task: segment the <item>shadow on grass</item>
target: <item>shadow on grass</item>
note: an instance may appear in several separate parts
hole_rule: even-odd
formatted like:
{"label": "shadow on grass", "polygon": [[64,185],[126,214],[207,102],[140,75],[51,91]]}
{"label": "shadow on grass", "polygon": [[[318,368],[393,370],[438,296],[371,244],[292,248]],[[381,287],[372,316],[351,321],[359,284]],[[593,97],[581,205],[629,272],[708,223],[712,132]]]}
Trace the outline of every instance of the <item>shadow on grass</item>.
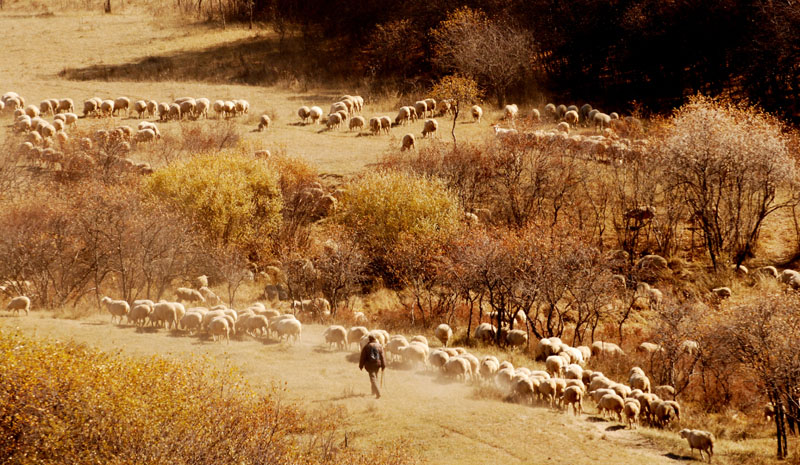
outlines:
{"label": "shadow on grass", "polygon": [[608,421],[604,418],[597,416],[588,416],[587,414],[586,420],[590,422],[597,423],[602,422],[606,422]]}
{"label": "shadow on grass", "polygon": [[[128,81],[196,81],[222,84],[271,85],[281,80],[290,80],[305,76],[321,81],[334,76],[348,76],[346,60],[340,59],[323,43],[307,48],[308,44],[300,38],[285,38],[283,50],[278,47],[278,39],[256,36],[196,50],[188,50],[161,56],[149,56],[133,62],[115,65],[99,64],[81,68],[66,68],[59,73],[60,77],[73,80]],[[331,101],[339,96],[327,95],[303,95],[295,98],[304,102]],[[322,70],[331,76],[319,75]]]}
{"label": "shadow on grass", "polygon": [[611,432],[622,430],[623,430],[627,427],[624,425],[613,425],[608,427],[604,430]]}
{"label": "shadow on grass", "polygon": [[692,461],[696,460],[695,458],[690,456],[680,455],[672,453],[666,453],[668,454],[664,454],[664,456],[672,460],[683,461]]}

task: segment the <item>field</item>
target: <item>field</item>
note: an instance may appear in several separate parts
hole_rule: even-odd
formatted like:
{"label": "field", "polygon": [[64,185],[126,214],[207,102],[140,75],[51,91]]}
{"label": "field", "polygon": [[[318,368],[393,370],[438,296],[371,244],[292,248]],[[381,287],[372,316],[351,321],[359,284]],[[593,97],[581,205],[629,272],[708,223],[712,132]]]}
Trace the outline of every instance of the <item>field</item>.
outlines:
{"label": "field", "polygon": [[[660,464],[690,460],[687,444],[674,433],[647,429],[629,430],[598,417],[592,402],[584,404],[589,413],[579,417],[538,407],[526,407],[479,394],[476,388],[442,380],[430,372],[395,365],[387,369],[385,395],[380,401],[371,398],[366,374],[358,371],[354,352],[330,351],[322,338],[323,325],[304,324],[302,341],[296,346],[244,337],[226,344],[184,335],[109,324],[107,315],[84,309],[80,318],[64,318],[63,314],[35,310],[28,318],[16,318],[0,311],[0,325],[48,339],[73,339],[104,350],[144,356],[158,354],[178,359],[207,355],[221,364],[237,367],[254,386],[265,388],[275,383],[285,383],[285,396],[311,410],[335,405],[345,409],[347,438],[351,446],[368,449],[373,444],[398,440],[407,443],[423,463],[449,464],[524,463],[569,463]],[[378,136],[344,130],[324,131],[322,126],[301,125],[295,111],[302,105],[318,105],[325,111],[342,94],[362,94],[367,99],[363,116],[387,115],[394,119],[398,106],[414,102],[393,94],[368,96],[360,86],[321,86],[287,77],[266,88],[235,83],[246,73],[262,73],[277,56],[274,32],[231,25],[225,29],[203,24],[186,25],[171,17],[158,17],[134,6],[112,15],[76,11],[34,16],[17,10],[0,13],[0,30],[4,31],[4,66],[0,67],[0,93],[13,90],[35,104],[46,98],[72,97],[80,114],[83,100],[91,97],[169,100],[184,96],[249,100],[250,114],[232,120],[247,150],[265,149],[307,159],[322,175],[351,176],[379,161],[384,153],[397,151],[404,133],[413,132],[420,144],[448,144],[451,119],[440,118],[439,135],[433,140],[421,140],[422,122]],[[715,463],[768,463],[773,455],[773,438],[762,436],[744,443],[721,439],[715,448]],[[459,140],[479,140],[493,136],[491,126],[502,115],[487,104],[482,124],[475,124],[462,115],[456,130]],[[786,260],[792,237],[768,230],[761,238],[770,261]],[[118,117],[111,121],[91,118],[78,120],[81,131],[120,125],[136,126],[138,118]],[[222,124],[203,120],[195,122],[168,122],[159,126],[165,135],[177,137],[187,128]],[[775,215],[766,222],[783,230],[792,228],[790,215]],[[273,124],[266,132],[255,132],[260,114],[270,114]],[[135,151],[129,157],[157,165],[164,161]],[[0,130],[0,148],[8,132]]]}

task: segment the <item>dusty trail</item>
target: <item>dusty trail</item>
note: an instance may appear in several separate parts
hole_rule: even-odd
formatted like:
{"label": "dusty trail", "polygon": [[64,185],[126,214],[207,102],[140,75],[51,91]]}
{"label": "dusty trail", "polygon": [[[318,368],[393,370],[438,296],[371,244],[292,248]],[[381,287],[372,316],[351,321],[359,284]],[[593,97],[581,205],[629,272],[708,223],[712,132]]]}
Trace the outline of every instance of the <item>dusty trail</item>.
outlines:
{"label": "dusty trail", "polygon": [[313,409],[318,406],[335,405],[346,409],[348,416],[346,429],[351,443],[360,448],[395,440],[407,440],[417,452],[424,463],[459,464],[478,464],[495,463],[514,464],[547,462],[581,464],[610,463],[674,463],[636,432],[620,429],[618,424],[600,421],[592,415],[584,415],[579,419],[563,413],[477,398],[472,388],[459,383],[449,383],[424,370],[387,369],[383,399],[375,400],[369,394],[367,374],[358,371],[355,349],[345,352],[328,350],[323,338],[324,325],[304,325],[301,342],[295,346],[245,337],[228,345],[164,331],[142,332],[131,326],[112,325],[104,315],[80,320],[53,319],[49,314],[37,312],[26,318],[0,316],[0,326],[51,339],[71,339],[105,350],[118,350],[133,355],[159,355],[178,358],[206,355],[220,362],[228,362],[237,367],[256,388],[265,389],[274,382],[285,383],[286,396]]}

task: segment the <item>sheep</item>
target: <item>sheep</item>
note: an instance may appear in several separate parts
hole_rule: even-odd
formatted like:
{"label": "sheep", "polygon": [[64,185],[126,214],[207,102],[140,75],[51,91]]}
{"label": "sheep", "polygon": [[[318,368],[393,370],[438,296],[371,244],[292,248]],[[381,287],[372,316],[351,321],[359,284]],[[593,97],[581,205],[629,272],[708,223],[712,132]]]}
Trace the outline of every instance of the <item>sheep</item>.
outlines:
{"label": "sheep", "polygon": [[55,108],[53,108],[51,103],[50,100],[45,100],[40,103],[39,109],[39,113],[43,115],[47,113],[54,114],[55,114]]}
{"label": "sheep", "polygon": [[557,113],[559,119],[563,119],[568,110],[567,106],[563,104],[556,106],[556,115]]}
{"label": "sheep", "polygon": [[602,357],[607,357],[624,356],[625,354],[623,350],[617,345],[613,343],[599,341],[595,341],[591,346],[592,356],[597,357],[604,356]]}
{"label": "sheep", "polygon": [[260,132],[264,130],[269,128],[271,121],[270,117],[266,114],[264,114],[260,116],[260,121],[258,127],[258,131]]}
{"label": "sheep", "polygon": [[177,329],[177,325],[179,321],[178,312],[178,307],[175,306],[168,302],[162,301],[153,305],[153,310],[150,316],[151,322],[159,324],[163,322],[167,329]]}
{"label": "sheep", "polygon": [[195,302],[202,303],[206,301],[202,294],[198,291],[193,289],[187,288],[179,288],[175,290],[177,301]]}
{"label": "sheep", "polygon": [[563,403],[565,404],[565,408],[568,410],[570,405],[572,406],[574,415],[578,416],[582,414],[582,410],[583,408],[582,403],[584,391],[578,386],[572,385],[574,386],[568,386],[564,389],[563,396]]}
{"label": "sheep", "polygon": [[648,394],[651,390],[651,384],[649,379],[642,371],[636,372],[632,371],[629,378],[628,383],[633,389],[639,389]]}
{"label": "sheep", "polygon": [[416,101],[413,106],[417,115],[421,118],[425,116],[427,112],[427,105],[425,101]]}
{"label": "sheep", "polygon": [[482,323],[474,330],[474,337],[479,340],[486,342],[488,342],[494,339],[496,331],[496,327],[488,323]]}
{"label": "sheep", "polygon": [[649,342],[643,342],[637,347],[636,351],[647,355],[651,356],[656,353],[663,351],[662,347],[657,344]]}
{"label": "sheep", "polygon": [[595,129],[603,130],[609,125],[611,121],[611,117],[606,114],[598,112],[594,116],[593,120],[595,125]]}
{"label": "sheep", "polygon": [[25,114],[32,118],[36,117],[40,115],[40,111],[39,108],[34,105],[28,105],[28,106],[24,108],[24,114]]}
{"label": "sheep", "polygon": [[522,330],[515,329],[507,332],[506,335],[506,342],[511,346],[522,346],[528,343],[528,336],[526,332]]}
{"label": "sheep", "polygon": [[606,394],[600,398],[600,400],[598,403],[598,409],[600,413],[607,412],[614,413],[617,415],[618,421],[622,421],[621,417],[624,407],[624,403],[623,399],[619,396],[615,394]]}
{"label": "sheep", "polygon": [[653,390],[659,397],[664,398],[670,397],[674,398],[676,393],[675,388],[671,386],[667,385],[656,386]]}
{"label": "sheep", "polygon": [[473,122],[480,124],[483,115],[483,111],[481,107],[478,105],[473,105],[471,108],[471,114],[473,118]]}
{"label": "sheep", "polygon": [[303,125],[307,124],[308,119],[311,115],[311,109],[306,106],[302,106],[298,109],[297,113],[300,118]]}
{"label": "sheep", "polygon": [[497,125],[493,125],[492,127],[494,131],[495,136],[498,138],[503,138],[518,135],[518,131],[515,129],[511,129],[501,128]]}
{"label": "sheep", "polygon": [[518,106],[515,104],[510,104],[505,106],[503,110],[504,115],[504,119],[514,121],[516,116],[518,113]]}
{"label": "sheep", "polygon": [[567,111],[564,117],[565,122],[568,123],[569,126],[576,127],[578,123],[579,119],[579,117],[578,112],[574,110],[569,110],[571,111]]}
{"label": "sheep", "polygon": [[21,310],[25,312],[28,316],[31,305],[30,297],[24,296],[18,296],[10,300],[6,307],[6,310],[13,311],[18,315]]}
{"label": "sheep", "polygon": [[[427,346],[417,342],[413,342],[406,346],[398,348],[398,352],[404,363],[412,364],[420,364],[427,366],[428,350]],[[465,360],[464,362],[467,366],[469,365]]]}
{"label": "sheep", "polygon": [[411,110],[408,106],[403,106],[398,110],[398,114],[395,118],[395,125],[404,125],[408,124],[411,120]]}
{"label": "sheep", "polygon": [[130,101],[127,97],[118,97],[114,102],[112,114],[117,113],[124,109],[126,117],[127,117],[129,113]]}
{"label": "sheep", "polygon": [[365,121],[364,117],[360,116],[355,116],[349,120],[349,130],[358,129],[362,129],[365,125]]}
{"label": "sheep", "polygon": [[143,100],[139,100],[134,102],[133,107],[134,111],[137,113],[137,117],[140,119],[145,115],[146,117],[147,109],[147,102]]}
{"label": "sheep", "polygon": [[415,335],[411,340],[410,342],[412,343],[416,342],[425,345],[426,347],[429,346],[428,342],[426,337],[421,335]]}
{"label": "sheep", "polygon": [[554,377],[562,377],[564,370],[564,359],[556,355],[547,357],[546,361],[545,361],[548,373]]}
{"label": "sheep", "polygon": [[435,99],[431,98],[424,99],[424,101],[426,105],[427,111],[429,116],[434,116],[434,113],[436,109],[437,103]]}
{"label": "sheep", "polygon": [[700,430],[682,429],[679,433],[681,437],[687,439],[690,449],[690,453],[693,455],[694,448],[699,451],[701,460],[703,459],[703,452],[706,452],[708,458],[708,462],[710,463],[713,455],[714,435],[708,432]]}
{"label": "sheep", "polygon": [[569,134],[570,130],[570,126],[569,123],[565,122],[561,122],[557,124],[556,129],[561,132],[565,134]]}
{"label": "sheep", "polygon": [[373,134],[377,134],[379,133],[381,128],[380,119],[377,117],[371,117],[369,121],[369,125],[370,129]]}
{"label": "sheep", "polygon": [[361,326],[357,326],[350,328],[347,334],[347,347],[354,343],[358,343],[361,339],[369,334],[368,328]]}
{"label": "sheep", "polygon": [[326,125],[328,129],[335,128],[333,129],[339,128],[343,120],[343,119],[340,113],[333,113],[328,115],[328,117]]}
{"label": "sheep", "polygon": [[182,110],[180,104],[173,103],[168,106],[167,119],[180,120],[182,117]]}
{"label": "sheep", "polygon": [[408,341],[401,335],[396,335],[391,338],[389,342],[385,345],[385,349],[388,357],[389,355],[396,356],[394,355],[400,356],[400,349],[409,345]]}
{"label": "sheep", "polygon": [[180,326],[183,330],[187,330],[191,333],[200,330],[202,322],[203,314],[199,312],[188,311],[181,319],[180,322]]}
{"label": "sheep", "polygon": [[266,334],[268,327],[268,319],[263,315],[248,314],[242,316],[237,322],[237,326],[243,330],[246,333],[254,335],[257,330],[262,335]]}
{"label": "sheep", "polygon": [[229,320],[223,316],[219,316],[211,320],[208,326],[208,330],[212,337],[212,340],[217,341],[217,337],[221,337],[224,336],[227,343],[229,344],[230,340],[230,332],[231,326]]}
{"label": "sheep", "polygon": [[128,322],[140,326],[144,324],[147,318],[152,311],[152,306],[144,303],[137,304],[134,301],[134,305],[131,309],[127,316]]}
{"label": "sheep", "polygon": [[149,129],[143,129],[138,131],[134,136],[133,141],[138,143],[149,142],[155,141],[157,136],[153,130],[148,128]]}
{"label": "sheep", "polygon": [[401,144],[401,152],[406,150],[410,150],[415,148],[415,137],[414,135],[409,133],[409,134],[404,135]]}
{"label": "sheep", "polygon": [[250,106],[248,101],[243,99],[239,99],[234,101],[235,109],[235,114],[248,114]]}
{"label": "sheep", "polygon": [[448,341],[452,339],[453,335],[453,332],[449,325],[445,324],[440,324],[435,330],[435,337],[441,342],[444,347],[447,347]]}
{"label": "sheep", "polygon": [[588,120],[589,113],[593,110],[591,105],[587,103],[580,107],[579,112],[580,120],[586,123]]}
{"label": "sheep", "polygon": [[391,120],[389,116],[381,116],[379,119],[381,130],[387,134],[389,134],[391,129]]}
{"label": "sheep", "polygon": [[443,350],[434,350],[429,354],[428,359],[428,365],[433,368],[443,369],[444,365],[448,362],[450,358],[450,354]]}
{"label": "sheep", "polygon": [[130,310],[130,306],[127,301],[121,300],[112,300],[110,297],[106,296],[101,299],[101,304],[103,304],[111,315],[111,322],[113,323],[116,317],[121,325],[123,315],[124,316],[127,316]]}
{"label": "sheep", "polygon": [[334,325],[327,328],[323,334],[325,338],[325,342],[329,343],[329,350],[334,343],[341,350],[346,350],[347,342],[347,330],[342,326]]}
{"label": "sheep", "polygon": [[636,399],[628,399],[624,401],[623,412],[627,420],[628,425],[630,429],[633,429],[633,425],[635,424],[638,426],[641,407],[639,403]]}
{"label": "sheep", "polygon": [[427,119],[424,123],[424,128],[423,126],[422,135],[424,139],[428,134],[432,134],[436,132],[438,128],[438,122],[434,119]]}

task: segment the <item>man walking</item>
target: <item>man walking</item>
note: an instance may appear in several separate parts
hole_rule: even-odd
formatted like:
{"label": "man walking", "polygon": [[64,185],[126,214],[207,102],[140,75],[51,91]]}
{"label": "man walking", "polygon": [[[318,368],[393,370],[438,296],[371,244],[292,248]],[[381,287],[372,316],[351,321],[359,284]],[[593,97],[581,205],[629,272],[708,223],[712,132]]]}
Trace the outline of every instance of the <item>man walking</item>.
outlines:
{"label": "man walking", "polygon": [[378,371],[385,369],[384,349],[381,345],[371,333],[368,337],[368,344],[364,346],[361,352],[359,365],[359,369],[362,370],[366,367],[370,380],[372,391],[378,400],[381,396],[378,381]]}

